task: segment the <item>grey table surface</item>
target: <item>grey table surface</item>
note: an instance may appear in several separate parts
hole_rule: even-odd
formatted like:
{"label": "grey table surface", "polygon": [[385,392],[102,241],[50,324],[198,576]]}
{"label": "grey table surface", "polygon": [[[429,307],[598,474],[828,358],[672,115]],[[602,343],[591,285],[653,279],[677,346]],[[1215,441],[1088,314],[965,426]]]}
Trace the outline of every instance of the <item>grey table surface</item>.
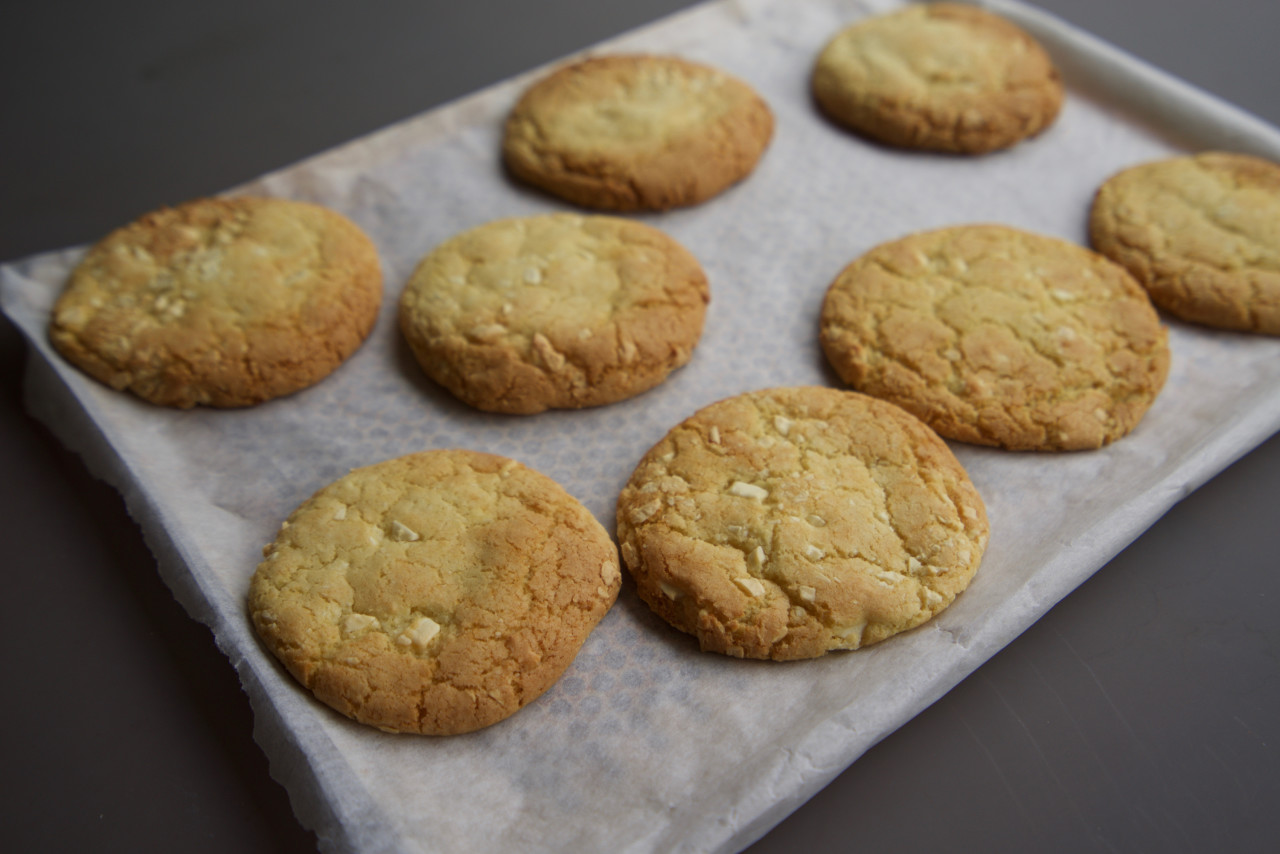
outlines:
{"label": "grey table surface", "polygon": [[[1182,502],[1045,617],[929,709],[883,741],[748,850],[758,854],[796,850],[1152,852],[1272,851],[1280,835],[1280,617],[1280,437],[1273,437]],[[677,0],[471,0],[465,3],[242,0],[195,4],[120,0],[112,3],[6,4],[0,15],[0,261],[88,241],[152,207],[222,190],[691,4]],[[0,321],[0,516],[5,530],[0,624],[5,690],[0,712],[0,832],[6,850],[297,852],[316,850],[316,836],[300,826],[253,739],[250,709],[235,675],[205,628],[189,619],[157,577],[153,559],[119,498],[23,411],[21,392],[23,344],[10,324]],[[1045,0],[1040,6],[1275,124],[1280,124],[1280,4],[1270,0]]]}

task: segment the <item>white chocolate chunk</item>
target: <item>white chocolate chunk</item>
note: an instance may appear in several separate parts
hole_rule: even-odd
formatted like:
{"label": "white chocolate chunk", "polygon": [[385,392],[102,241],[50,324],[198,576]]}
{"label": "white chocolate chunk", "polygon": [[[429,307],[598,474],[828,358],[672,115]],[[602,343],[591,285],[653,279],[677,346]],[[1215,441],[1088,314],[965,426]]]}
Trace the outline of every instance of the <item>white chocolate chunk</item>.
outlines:
{"label": "white chocolate chunk", "polygon": [[411,542],[420,540],[420,535],[415,531],[397,520],[392,520],[390,528],[390,538],[398,542]]}
{"label": "white chocolate chunk", "polygon": [[533,346],[548,368],[554,372],[558,372],[564,369],[566,362],[564,355],[557,351],[548,339],[541,333],[535,333],[532,340]]}
{"label": "white chocolate chunk", "polygon": [[740,497],[748,498],[762,501],[770,494],[767,490],[759,486],[739,481],[735,481],[730,486],[728,490],[730,494]]}
{"label": "white chocolate chunk", "polygon": [[611,586],[620,579],[620,572],[618,566],[611,561],[604,561],[601,566],[601,576],[606,586]]}
{"label": "white chocolate chunk", "polygon": [[865,619],[857,623],[849,626],[833,628],[832,632],[836,636],[847,642],[852,643],[855,647],[861,644],[862,636],[867,624]]}
{"label": "white chocolate chunk", "polygon": [[341,625],[341,629],[344,635],[352,635],[370,629],[377,627],[379,623],[378,619],[370,615],[357,613],[353,613],[345,616],[342,621]]}
{"label": "white chocolate chunk", "polygon": [[749,576],[747,577],[736,577],[733,579],[735,584],[746,593],[751,596],[757,598],[762,598],[765,594],[765,587],[759,580]]}
{"label": "white chocolate chunk", "polygon": [[629,518],[632,524],[640,524],[651,518],[662,509],[662,503],[661,499],[654,499],[648,503],[639,507],[633,508],[629,514]]}
{"label": "white chocolate chunk", "polygon": [[424,650],[441,630],[441,626],[429,617],[421,616],[408,628],[396,638],[396,643],[405,646],[412,645],[414,649],[420,652]]}
{"label": "white chocolate chunk", "polygon": [[482,342],[492,342],[502,337],[507,331],[507,327],[500,324],[483,324],[472,329],[470,333],[471,337]]}

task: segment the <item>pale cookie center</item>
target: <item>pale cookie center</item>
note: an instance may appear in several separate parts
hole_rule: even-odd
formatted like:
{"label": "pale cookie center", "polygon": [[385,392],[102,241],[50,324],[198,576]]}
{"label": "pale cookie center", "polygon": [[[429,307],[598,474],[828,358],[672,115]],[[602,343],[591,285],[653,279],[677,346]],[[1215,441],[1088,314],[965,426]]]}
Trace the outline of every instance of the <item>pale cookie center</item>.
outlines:
{"label": "pale cookie center", "polygon": [[648,282],[627,284],[627,267],[651,263],[655,250],[628,243],[623,235],[604,226],[601,234],[592,233],[583,218],[570,216],[496,224],[477,235],[465,235],[434,252],[420,278],[421,285],[405,297],[422,314],[480,344],[518,343],[534,352],[553,370],[563,365],[564,359],[550,336],[584,342],[608,327],[638,293],[654,290],[658,285]]}
{"label": "pale cookie center", "polygon": [[[91,256],[84,276],[77,275],[75,282],[83,291],[64,305],[57,318],[68,329],[79,330],[100,312],[127,312],[137,318],[125,339],[145,330],[148,323],[163,326],[183,320],[196,305],[202,318],[218,318],[229,327],[240,328],[258,317],[296,311],[309,297],[319,259],[316,248],[320,239],[306,224],[283,221],[266,209],[250,214],[242,212],[211,227],[169,226],[180,246],[165,258],[158,258],[144,246],[131,242],[133,232],[121,236],[99,257]],[[274,230],[264,238],[256,232],[268,226]],[[109,291],[104,285],[107,281],[116,284]]]}
{"label": "pale cookie center", "polygon": [[829,61],[878,89],[910,93],[917,98],[933,97],[944,98],[961,94],[999,91],[1009,85],[1010,70],[1026,49],[1023,42],[992,38],[968,26],[945,20],[914,18],[865,26],[836,43]]}
{"label": "pale cookie center", "polygon": [[554,123],[548,122],[548,130],[566,150],[589,150],[601,147],[654,145],[679,137],[712,121],[726,110],[727,97],[723,90],[723,78],[713,74],[689,75],[676,71],[659,68],[642,71],[634,81],[612,96],[569,104],[557,112]]}

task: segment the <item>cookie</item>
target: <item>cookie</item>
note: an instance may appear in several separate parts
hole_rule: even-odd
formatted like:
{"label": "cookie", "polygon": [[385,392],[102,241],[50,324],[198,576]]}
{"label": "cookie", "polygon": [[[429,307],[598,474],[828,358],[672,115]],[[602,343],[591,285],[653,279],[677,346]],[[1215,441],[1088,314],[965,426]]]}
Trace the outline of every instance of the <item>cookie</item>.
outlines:
{"label": "cookie", "polygon": [[424,372],[467,404],[486,411],[528,414],[551,408],[579,408],[611,403],[640,393],[662,382],[670,372],[688,362],[702,330],[709,293],[707,279],[696,259],[674,239],[645,224],[601,215],[551,214],[494,221],[460,234],[438,246],[417,266],[399,301],[401,329]]}
{"label": "cookie", "polygon": [[765,101],[746,83],[714,68],[670,56],[612,55],[591,58],[565,66],[532,85],[516,103],[505,125],[503,156],[508,169],[516,178],[582,207],[614,211],[660,210],[697,204],[717,195],[752,172],[772,137],[773,116]]}
{"label": "cookie", "polygon": [[387,731],[443,735],[470,732],[503,720],[545,692],[568,667],[586,638],[615,600],[621,580],[616,550],[604,529],[587,510],[551,479],[514,461],[463,449],[417,453],[356,470],[317,492],[288,517],[251,580],[248,602],[253,626],[267,647],[315,697],[352,719]]}
{"label": "cookie", "polygon": [[1147,288],[1153,303],[1179,318],[1216,328],[1280,335],[1280,165],[1257,157],[1223,152],[1209,152],[1142,164],[1122,171],[1105,182],[1097,193],[1090,214],[1090,242],[1100,252],[1124,266]]}
{"label": "cookie", "polygon": [[811,76],[811,90],[820,109],[832,120],[878,142],[904,148],[975,154],[1007,148],[1046,129],[1057,118],[1064,96],[1060,75],[1047,53],[1030,35],[1002,17],[971,6],[934,2],[864,19],[838,33],[820,52]]}
{"label": "cookie", "polygon": [[967,587],[981,560],[989,535],[985,505],[959,462],[936,433],[898,407],[854,392],[802,386],[756,391],[711,404],[676,427],[644,456],[618,498],[617,529],[624,562],[635,579],[639,596],[671,625],[697,637],[702,649],[739,657],[782,660],[819,657],[832,650],[858,649],[922,624],[946,608]]}
{"label": "cookie", "polygon": [[1120,266],[1074,243],[996,225],[971,225],[919,233],[876,247],[846,267],[829,287],[821,312],[820,341],[829,361],[843,380],[859,390],[897,403],[950,439],[1020,450],[1076,450],[1097,448],[1129,433],[1145,414],[1166,379],[1170,358],[1166,331],[1142,288]]}
{"label": "cookie", "polygon": [[280,199],[242,197],[201,199],[152,212],[108,235],[91,249],[73,272],[51,315],[49,334],[53,345],[73,364],[99,381],[159,405],[183,408],[195,406],[245,407],[303,389],[328,376],[362,344],[376,320],[382,297],[381,270],[375,246],[355,224],[333,211],[314,205]]}

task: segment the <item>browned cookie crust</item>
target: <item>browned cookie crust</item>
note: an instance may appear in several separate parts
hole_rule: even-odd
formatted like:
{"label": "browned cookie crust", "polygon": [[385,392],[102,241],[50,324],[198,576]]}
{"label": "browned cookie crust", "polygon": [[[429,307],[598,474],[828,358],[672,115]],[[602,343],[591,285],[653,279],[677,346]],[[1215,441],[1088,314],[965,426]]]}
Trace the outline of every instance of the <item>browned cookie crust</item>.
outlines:
{"label": "browned cookie crust", "polygon": [[676,427],[644,456],[618,499],[617,522],[621,551],[642,599],[672,625],[697,637],[703,649],[740,657],[783,660],[817,657],[831,650],[860,648],[924,623],[950,605],[973,577],[988,540],[985,506],[963,469],[942,440],[914,417],[890,404],[857,393],[823,388],[781,388],[745,394],[708,406]]}
{"label": "browned cookie crust", "polygon": [[529,414],[552,408],[578,408],[612,403],[652,388],[689,360],[702,331],[709,294],[706,277],[696,259],[676,241],[653,227],[616,217],[552,214],[495,221],[460,234],[440,245],[421,262],[403,292],[400,304],[400,326],[424,372],[466,403],[487,411]]}
{"label": "browned cookie crust", "polygon": [[1280,164],[1250,156],[1218,151],[1145,163],[1125,170],[1105,182],[1096,195],[1090,217],[1090,236],[1094,248],[1126,267],[1146,288],[1155,304],[1182,319],[1219,328],[1280,335]]}
{"label": "browned cookie crust", "polygon": [[199,404],[221,407],[247,406],[299,390],[327,376],[359,347],[375,323],[382,296],[381,270],[375,246],[356,225],[335,212],[318,206],[278,198],[202,199],[155,211],[112,233],[92,248],[74,271],[53,311],[49,332],[52,343],[72,363],[100,381],[160,405],[186,408]]}
{"label": "browned cookie crust", "polygon": [[831,119],[873,139],[898,147],[976,154],[1006,148],[1045,130],[1058,115],[1063,99],[1063,83],[1049,56],[1031,36],[1004,18],[974,7],[937,2],[863,20],[838,33],[819,54],[810,82],[817,104]]}
{"label": "browned cookie crust", "polygon": [[749,175],[770,141],[773,127],[772,113],[758,94],[744,82],[713,68],[674,57],[646,55],[614,55],[591,58],[563,67],[530,87],[512,110],[506,124],[503,148],[505,162],[514,176],[573,203],[595,209],[619,211],[658,210],[701,203]]}
{"label": "browned cookie crust", "polygon": [[501,721],[545,692],[569,666],[583,642],[616,598],[621,581],[616,550],[606,532],[584,507],[550,479],[509,459],[470,451],[428,451],[358,469],[316,493],[288,517],[250,582],[249,607],[254,627],[268,648],[314,696],[350,718],[388,731],[443,735],[472,731]]}
{"label": "browned cookie crust", "polygon": [[1073,450],[1098,448],[1133,430],[1165,382],[1169,366],[1167,335],[1143,289],[1117,264],[1072,243],[1000,226],[979,224],[919,233],[876,247],[846,267],[830,286],[822,311],[820,339],[828,359],[842,379],[861,391],[895,402],[925,421],[942,435],[967,442],[1024,450]]}

